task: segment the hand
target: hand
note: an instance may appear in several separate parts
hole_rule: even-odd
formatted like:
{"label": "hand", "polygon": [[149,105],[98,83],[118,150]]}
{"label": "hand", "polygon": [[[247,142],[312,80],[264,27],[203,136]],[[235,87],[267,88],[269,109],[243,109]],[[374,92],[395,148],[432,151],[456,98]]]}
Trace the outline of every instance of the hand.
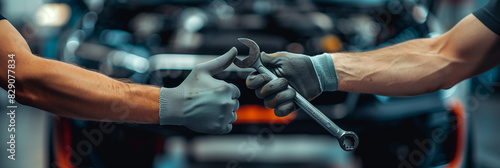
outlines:
{"label": "hand", "polygon": [[[247,87],[255,90],[257,97],[264,99],[264,105],[269,108],[275,108],[275,114],[278,116],[285,116],[292,112],[297,110],[298,108],[293,102],[295,95],[295,90],[307,99],[312,100],[324,91],[335,91],[337,88],[337,78],[331,57],[329,54],[324,54],[312,57],[304,55],[285,52],[280,52],[272,54],[267,54],[263,52],[261,55],[261,60],[264,66],[265,66],[279,78],[270,81],[269,76],[255,72],[251,73],[247,78]],[[288,83],[295,89],[287,88]]]}
{"label": "hand", "polygon": [[232,123],[236,121],[236,111],[239,107],[239,103],[237,99],[240,95],[240,91],[235,85],[227,83],[221,80],[214,79],[212,75],[222,72],[225,69],[232,63],[238,51],[234,47],[223,55],[208,62],[196,65],[193,70],[183,82],[178,87],[172,88],[162,88],[160,92],[160,108],[159,113],[161,125],[183,125],[194,131],[213,134],[221,134],[230,132],[232,128]]}

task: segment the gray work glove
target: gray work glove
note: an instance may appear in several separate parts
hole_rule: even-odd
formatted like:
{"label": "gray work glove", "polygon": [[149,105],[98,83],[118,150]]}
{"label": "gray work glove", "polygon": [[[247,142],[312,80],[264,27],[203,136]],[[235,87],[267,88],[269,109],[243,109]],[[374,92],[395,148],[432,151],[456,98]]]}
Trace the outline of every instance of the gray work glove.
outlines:
{"label": "gray work glove", "polygon": [[160,125],[183,125],[196,132],[215,134],[221,134],[230,132],[232,128],[232,123],[236,121],[236,111],[239,107],[239,103],[237,99],[240,95],[239,89],[234,85],[221,80],[213,79],[213,75],[221,72],[231,64],[237,54],[237,50],[234,47],[223,55],[210,61],[196,65],[192,71],[184,81],[178,86],[174,88],[161,88],[159,100],[159,121]]}
{"label": "gray work glove", "polygon": [[[326,53],[312,57],[304,55],[285,52],[280,52],[269,54],[262,52],[261,55],[261,60],[264,66],[265,66],[279,78],[272,80],[271,81],[268,75],[252,72],[247,78],[246,84],[248,88],[255,89],[256,96],[264,100],[264,105],[269,108],[275,108],[274,112],[276,116],[285,116],[298,109],[298,108],[293,101],[297,90],[305,99],[312,100],[325,91],[333,91],[337,90],[337,75],[330,54]],[[287,87],[288,83],[296,90]]]}

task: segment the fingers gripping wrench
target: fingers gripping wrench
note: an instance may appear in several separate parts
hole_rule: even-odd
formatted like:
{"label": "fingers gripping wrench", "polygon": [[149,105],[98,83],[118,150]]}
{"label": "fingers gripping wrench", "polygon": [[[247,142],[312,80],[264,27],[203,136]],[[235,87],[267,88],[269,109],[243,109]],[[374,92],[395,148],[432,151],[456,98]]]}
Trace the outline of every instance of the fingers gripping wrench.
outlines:
{"label": "fingers gripping wrench", "polygon": [[[346,151],[351,151],[357,148],[359,141],[358,136],[354,132],[350,131],[346,131],[340,128],[320,111],[311,104],[302,96],[297,92],[295,97],[294,102],[317,122],[337,138],[342,149]],[[271,79],[275,79],[278,77],[267,69],[262,63],[260,59],[260,51],[259,47],[253,40],[246,38],[239,38],[238,40],[250,48],[249,52],[249,56],[243,59],[236,58],[233,63],[237,66],[241,68],[252,68],[256,69],[259,73],[263,73],[268,75]],[[287,87],[291,88],[290,86]]]}

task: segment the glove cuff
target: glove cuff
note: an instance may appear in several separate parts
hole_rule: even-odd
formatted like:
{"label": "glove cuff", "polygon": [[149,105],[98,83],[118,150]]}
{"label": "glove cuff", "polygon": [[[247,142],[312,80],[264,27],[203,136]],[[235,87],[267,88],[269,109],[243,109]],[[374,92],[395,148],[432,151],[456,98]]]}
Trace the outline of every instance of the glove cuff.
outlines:
{"label": "glove cuff", "polygon": [[159,100],[159,124],[162,125],[182,125],[183,123],[183,113],[182,109],[184,101],[178,97],[184,97],[183,89],[181,88],[167,88],[163,87],[160,89]]}
{"label": "glove cuff", "polygon": [[338,88],[338,79],[336,71],[330,54],[326,53],[323,54],[311,57],[310,58],[312,62],[315,71],[317,75],[319,80],[320,86],[322,92],[327,91],[336,91]]}

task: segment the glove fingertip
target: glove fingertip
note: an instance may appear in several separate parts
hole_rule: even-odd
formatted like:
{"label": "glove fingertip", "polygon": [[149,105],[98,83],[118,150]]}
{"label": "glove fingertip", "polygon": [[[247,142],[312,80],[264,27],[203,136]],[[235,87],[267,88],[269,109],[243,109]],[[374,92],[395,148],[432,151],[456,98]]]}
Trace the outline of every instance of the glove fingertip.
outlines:
{"label": "glove fingertip", "polygon": [[257,75],[251,75],[247,77],[246,83],[247,87],[251,89],[255,89],[259,88],[263,86],[270,81],[270,79],[267,75],[263,74],[259,74]]}
{"label": "glove fingertip", "polygon": [[256,89],[256,82],[258,81],[255,81],[256,75],[251,75],[253,74],[249,75],[246,79],[245,83],[248,88],[251,89]]}
{"label": "glove fingertip", "polygon": [[277,106],[276,101],[274,101],[275,98],[271,96],[270,96],[266,98],[265,98],[264,102],[264,106],[270,109],[272,109],[276,107]]}
{"label": "glove fingertip", "polygon": [[285,110],[283,110],[279,108],[275,108],[274,111],[274,112],[277,117],[284,117],[288,115],[288,112]]}
{"label": "glove fingertip", "polygon": [[294,108],[295,104],[291,101],[289,102],[287,102],[280,105],[276,108],[275,109],[274,111],[276,116],[281,117],[282,117],[286,116],[290,114]]}

